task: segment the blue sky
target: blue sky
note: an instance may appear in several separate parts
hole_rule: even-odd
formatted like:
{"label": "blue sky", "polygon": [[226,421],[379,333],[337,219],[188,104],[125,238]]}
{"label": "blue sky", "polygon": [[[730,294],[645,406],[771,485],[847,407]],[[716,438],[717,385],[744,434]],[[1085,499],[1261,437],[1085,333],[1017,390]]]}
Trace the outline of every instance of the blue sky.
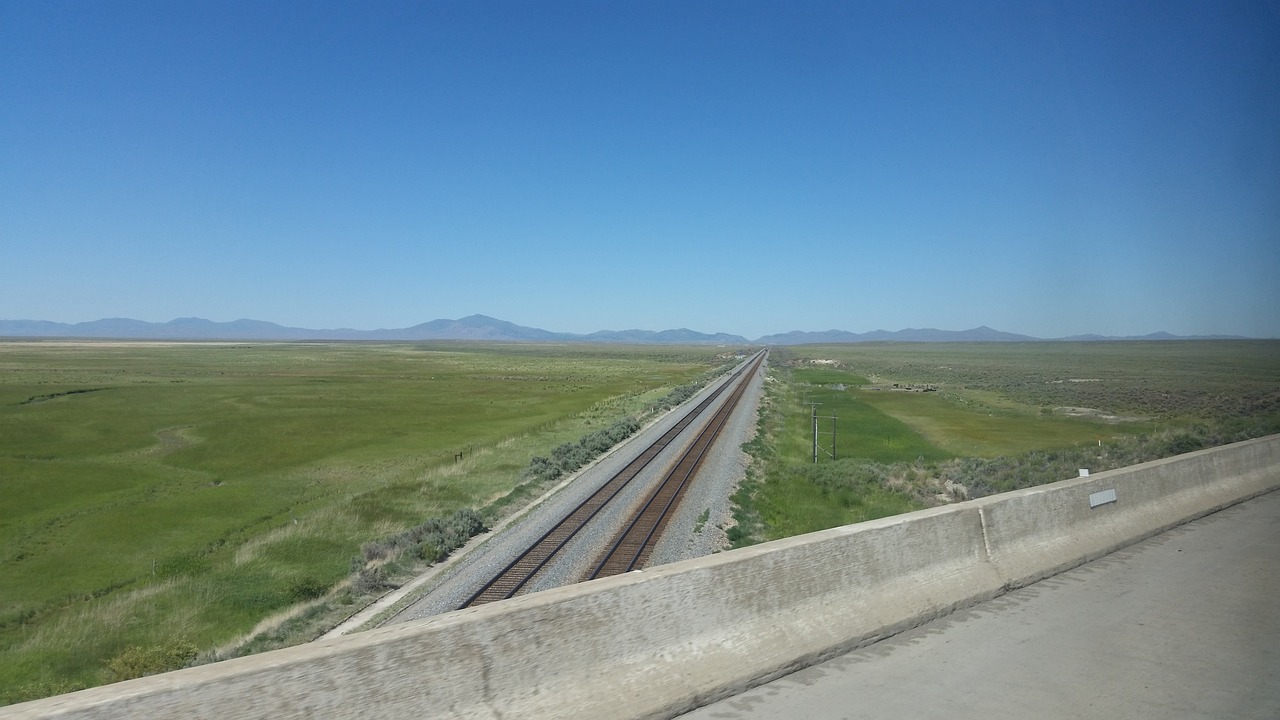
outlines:
{"label": "blue sky", "polygon": [[1280,5],[1275,2],[454,2],[0,2],[0,318],[78,322],[103,317],[257,319],[304,327],[390,328],[478,313],[557,331],[688,328],[753,337],[792,330],[992,327],[1046,338],[1076,334],[1223,333],[1280,338]]}

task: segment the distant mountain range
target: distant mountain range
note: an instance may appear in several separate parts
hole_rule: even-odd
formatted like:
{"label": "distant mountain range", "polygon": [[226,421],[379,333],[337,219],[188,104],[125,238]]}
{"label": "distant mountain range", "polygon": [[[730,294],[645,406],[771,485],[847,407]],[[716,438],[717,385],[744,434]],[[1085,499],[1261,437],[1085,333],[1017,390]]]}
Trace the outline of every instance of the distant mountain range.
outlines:
{"label": "distant mountain range", "polygon": [[831,330],[823,332],[811,332],[793,331],[788,333],[765,336],[759,339],[757,343],[772,345],[821,344],[886,341],[891,342],[1002,342],[1033,341],[1041,339],[1029,336],[998,331],[985,326],[967,330],[955,331],[910,328],[898,331],[877,330],[861,334],[838,330]]}
{"label": "distant mountain range", "polygon": [[[1030,336],[1004,332],[984,326],[962,331],[928,329],[878,330],[860,334],[838,330],[819,332],[796,331],[766,336],[751,341],[741,336],[722,333],[707,334],[687,329],[656,331],[638,330],[600,331],[589,334],[559,333],[520,325],[482,315],[474,315],[455,320],[439,319],[402,329],[357,330],[348,328],[321,330],[287,327],[264,321],[244,319],[228,322],[215,322],[199,318],[179,318],[162,324],[119,318],[71,324],[29,320],[0,320],[0,337],[165,340],[274,340],[414,341],[433,340],[474,340],[520,342],[563,342],[647,344],[787,345],[869,342],[1012,342],[1045,340]],[[1112,337],[1084,335],[1053,339],[1065,341],[1212,339],[1244,339],[1237,336],[1178,336],[1159,332],[1141,336]]]}

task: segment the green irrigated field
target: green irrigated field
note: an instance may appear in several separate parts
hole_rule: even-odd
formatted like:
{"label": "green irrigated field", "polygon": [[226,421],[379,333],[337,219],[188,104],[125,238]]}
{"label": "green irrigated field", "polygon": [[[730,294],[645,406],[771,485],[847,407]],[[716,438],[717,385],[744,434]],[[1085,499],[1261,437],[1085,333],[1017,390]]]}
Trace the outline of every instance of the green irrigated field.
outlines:
{"label": "green irrigated field", "polygon": [[796,369],[789,376],[797,391],[798,407],[788,414],[789,446],[784,456],[790,459],[813,459],[813,413],[818,416],[817,426],[820,458],[855,457],[883,462],[910,460],[922,456],[931,459],[945,457],[946,453],[931,444],[919,433],[900,420],[865,401],[861,387],[867,384],[866,380],[849,372],[832,369]]}
{"label": "green irrigated field", "polygon": [[[940,461],[967,455],[990,456],[1092,442],[1117,432],[1104,422],[1052,416],[1009,407],[976,409],[962,405],[936,392],[914,392],[874,386],[853,371],[834,367],[808,368],[802,363],[796,368],[783,367],[774,377],[784,378],[783,388],[772,393],[774,460],[764,464],[767,478],[753,499],[770,538],[779,538],[908,511],[921,505],[909,493],[892,491],[866,472],[867,463],[882,465]],[[818,463],[814,464],[814,413],[816,409]]]}
{"label": "green irrigated field", "polygon": [[875,381],[936,385],[943,391],[961,395],[954,399],[974,409],[990,411],[989,406],[1040,411],[1066,407],[1092,408],[1110,414],[1156,418],[1252,417],[1280,407],[1280,341],[1270,340],[1204,341],[969,343],[867,343],[789,348],[784,351],[795,359],[832,359],[844,369]]}
{"label": "green irrigated field", "polygon": [[[933,501],[949,480],[989,492],[1068,477],[1076,461],[1100,468],[1280,430],[1280,341],[1182,341],[1114,343],[856,344],[781,348],[773,350],[769,398],[753,453],[761,460],[747,489],[736,498],[744,510],[735,540],[782,537],[899,512]],[[813,465],[812,403],[817,403],[819,462]],[[952,500],[968,491],[951,485]]]}
{"label": "green irrigated field", "polygon": [[713,349],[506,345],[225,344],[87,343],[0,343],[0,665],[0,684],[10,700],[112,678],[104,668],[114,658],[118,667],[141,649],[195,646],[203,651],[232,641],[272,614],[325,594],[350,573],[362,544],[463,507],[481,508],[513,489],[530,458],[635,412],[673,386],[698,378],[721,363]]}
{"label": "green irrigated field", "polygon": [[[835,415],[839,455],[885,462],[895,462],[956,456],[991,457],[1016,452],[1062,447],[1111,438],[1118,432],[1133,434],[1148,431],[1152,423],[1129,417],[1121,424],[1105,420],[1102,413],[1083,412],[1079,407],[1076,414],[1020,405],[993,393],[968,392],[958,389],[928,385],[928,392],[919,388],[893,387],[894,383],[874,385],[854,374],[831,369],[797,369],[791,374],[808,401],[819,402],[819,415]],[[830,432],[832,420],[820,421],[820,431]]]}

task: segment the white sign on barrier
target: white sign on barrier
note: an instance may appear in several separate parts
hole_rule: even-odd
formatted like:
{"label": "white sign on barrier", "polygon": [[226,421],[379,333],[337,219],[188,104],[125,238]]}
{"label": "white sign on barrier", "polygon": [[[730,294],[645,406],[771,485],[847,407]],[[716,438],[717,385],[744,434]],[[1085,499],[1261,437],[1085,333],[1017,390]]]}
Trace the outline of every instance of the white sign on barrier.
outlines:
{"label": "white sign on barrier", "polygon": [[1106,490],[1090,494],[1089,499],[1090,507],[1095,508],[1101,505],[1109,503],[1113,503],[1117,501],[1117,497],[1115,488]]}

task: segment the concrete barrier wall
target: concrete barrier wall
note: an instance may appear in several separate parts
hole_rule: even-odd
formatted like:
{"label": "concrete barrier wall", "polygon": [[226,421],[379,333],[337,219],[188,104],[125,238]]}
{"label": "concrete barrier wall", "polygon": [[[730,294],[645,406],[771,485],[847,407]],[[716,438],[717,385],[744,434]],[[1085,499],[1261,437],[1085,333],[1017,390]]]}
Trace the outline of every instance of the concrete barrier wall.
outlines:
{"label": "concrete barrier wall", "polygon": [[[1275,436],[1197,452],[977,500],[986,528],[990,559],[1010,586],[1024,585],[1088,561],[1159,532],[1280,486],[1280,437]],[[1091,508],[1090,495],[1114,492],[1115,500]]]}
{"label": "concrete barrier wall", "polygon": [[[3,718],[271,718],[294,717],[361,718],[665,718],[832,655],[873,641],[1095,557],[1176,524],[1280,486],[1280,435],[1032,489],[873,521],[531,595],[421,621],[4,708]],[[1115,501],[1090,508],[1089,495],[1115,490]]]}

